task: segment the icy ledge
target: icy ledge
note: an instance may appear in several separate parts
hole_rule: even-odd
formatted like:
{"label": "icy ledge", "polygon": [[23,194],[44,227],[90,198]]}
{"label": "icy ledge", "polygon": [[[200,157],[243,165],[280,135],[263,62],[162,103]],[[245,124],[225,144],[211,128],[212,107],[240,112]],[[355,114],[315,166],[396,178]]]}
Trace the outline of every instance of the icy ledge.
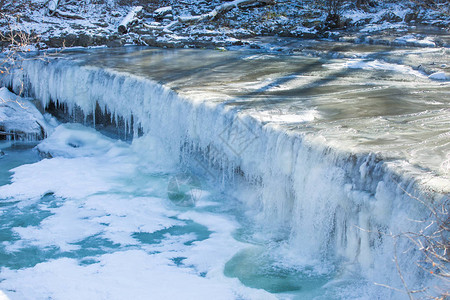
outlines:
{"label": "icy ledge", "polygon": [[[37,61],[25,61],[23,74],[16,73],[9,83],[16,87],[24,79],[29,93],[41,101],[45,107],[53,100],[65,104],[71,113],[78,106],[85,114],[94,113],[97,103],[101,108],[110,111],[114,117],[122,116],[134,128],[142,127],[144,133],[157,136],[173,156],[204,174],[210,175],[223,185],[238,187],[239,197],[249,208],[249,214],[271,239],[286,238],[297,254],[310,261],[343,260],[344,264],[361,273],[371,282],[388,283],[392,286],[401,287],[395,266],[392,262],[393,242],[387,233],[418,232],[423,224],[414,221],[425,221],[431,217],[423,205],[405,192],[434,203],[444,200],[450,190],[447,179],[432,176],[401,161],[384,161],[371,153],[351,153],[329,147],[323,139],[314,135],[306,136],[286,132],[274,126],[264,125],[255,118],[226,106],[181,97],[171,90],[151,80],[127,74],[94,67],[82,67],[73,62],[60,59],[48,62]],[[406,280],[413,286],[426,282],[427,275],[418,273],[415,265],[410,262],[419,260],[420,252],[411,250],[410,242],[406,239],[397,243],[397,253],[409,253],[398,258]],[[382,292],[389,295],[392,291],[387,288],[375,292],[378,298]]]}

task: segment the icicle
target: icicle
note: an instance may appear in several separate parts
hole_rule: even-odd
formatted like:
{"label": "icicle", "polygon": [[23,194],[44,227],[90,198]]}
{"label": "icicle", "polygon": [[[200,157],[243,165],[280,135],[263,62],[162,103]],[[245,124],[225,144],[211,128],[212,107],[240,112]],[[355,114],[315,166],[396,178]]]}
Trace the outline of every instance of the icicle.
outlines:
{"label": "icicle", "polygon": [[97,103],[93,104],[92,112],[93,118],[93,127],[96,128],[96,109]]}

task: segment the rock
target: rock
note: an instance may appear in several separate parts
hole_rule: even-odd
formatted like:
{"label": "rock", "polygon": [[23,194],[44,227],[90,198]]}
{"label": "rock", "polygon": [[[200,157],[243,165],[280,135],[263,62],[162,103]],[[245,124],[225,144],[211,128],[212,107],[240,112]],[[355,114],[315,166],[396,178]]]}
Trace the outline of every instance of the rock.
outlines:
{"label": "rock", "polygon": [[12,93],[7,88],[0,88],[0,138],[8,138],[22,140],[36,140],[43,139],[47,134],[51,127],[47,123],[42,115],[31,102]]}
{"label": "rock", "polygon": [[34,21],[30,16],[26,15],[22,15],[20,19],[21,19],[21,21],[29,22],[33,22]]}
{"label": "rock", "polygon": [[183,42],[175,40],[158,40],[156,41],[156,45],[157,47],[168,48],[180,48],[184,47],[185,44]]}
{"label": "rock", "polygon": [[86,34],[82,34],[79,36],[78,43],[79,45],[84,47],[88,47],[93,45],[93,39],[92,35]]}
{"label": "rock", "polygon": [[132,32],[137,34],[140,35],[148,35],[153,33],[152,30],[152,29],[147,28],[140,26],[136,26],[138,27],[133,28]]}
{"label": "rock", "polygon": [[50,38],[46,41],[44,41],[50,49],[51,48],[60,48],[64,46],[65,45],[65,41],[64,37],[58,36],[60,37],[56,36],[58,37],[48,37]]}
{"label": "rock", "polygon": [[416,12],[410,12],[412,13],[407,13],[404,18],[404,21],[408,23],[415,22],[417,21],[418,17],[418,13]]}
{"label": "rock", "polygon": [[301,32],[297,35],[300,35],[298,36],[304,39],[313,39],[317,37],[316,33],[312,32]]}
{"label": "rock", "polygon": [[388,12],[384,14],[383,15],[380,20],[380,22],[401,22],[402,20],[402,18],[392,12]]}
{"label": "rock", "polygon": [[104,35],[94,35],[93,38],[93,44],[97,46],[102,45],[106,45],[106,44],[108,40],[106,36]]}
{"label": "rock", "polygon": [[65,41],[65,45],[66,47],[70,47],[76,44],[78,39],[77,35],[73,34],[69,34],[65,36],[63,36],[63,38]]}
{"label": "rock", "polygon": [[350,18],[346,18],[346,19],[342,21],[342,27],[345,28],[350,28],[352,25],[352,19]]}
{"label": "rock", "polygon": [[150,34],[146,35],[141,35],[141,39],[146,45],[151,46],[155,46],[156,44],[156,37],[153,35],[149,35]]}
{"label": "rock", "polygon": [[[1,40],[0,41],[0,49],[2,49],[8,46],[9,44],[9,42]],[[4,34],[2,33],[0,33],[0,34]]]}
{"label": "rock", "polygon": [[371,20],[370,18],[364,18],[366,19],[362,19],[355,22],[354,25],[356,27],[360,27],[364,26],[368,24],[370,24]]}
{"label": "rock", "polygon": [[240,46],[244,45],[243,41],[239,40],[235,40],[237,41],[233,41],[231,44],[234,46]]}
{"label": "rock", "polygon": [[324,29],[333,29],[340,28],[341,26],[340,22],[340,18],[339,14],[335,13],[329,13],[327,16],[326,21],[325,19]]}
{"label": "rock", "polygon": [[162,20],[166,18],[168,18],[169,14],[173,19],[173,10],[171,6],[166,6],[168,7],[163,7],[159,8],[154,11],[153,16],[155,19],[156,20]]}
{"label": "rock", "polygon": [[439,80],[444,81],[450,80],[450,75],[445,73],[446,72],[441,71],[439,72],[435,72],[428,76],[428,78],[435,80]]}
{"label": "rock", "polygon": [[117,39],[115,40],[109,41],[106,43],[107,47],[112,47],[110,48],[118,47],[122,47],[124,45],[124,41],[121,39]]}

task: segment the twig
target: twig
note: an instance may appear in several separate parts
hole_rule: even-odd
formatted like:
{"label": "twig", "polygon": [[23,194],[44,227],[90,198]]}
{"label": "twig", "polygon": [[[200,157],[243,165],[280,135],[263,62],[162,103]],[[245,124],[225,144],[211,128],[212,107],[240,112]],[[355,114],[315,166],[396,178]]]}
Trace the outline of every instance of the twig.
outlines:
{"label": "twig", "polygon": [[409,289],[407,284],[403,276],[403,274],[400,267],[398,262],[397,249],[397,240],[398,236],[394,237],[394,259],[397,271],[404,287],[407,294],[410,300],[414,300],[414,298],[411,293],[410,289]]}

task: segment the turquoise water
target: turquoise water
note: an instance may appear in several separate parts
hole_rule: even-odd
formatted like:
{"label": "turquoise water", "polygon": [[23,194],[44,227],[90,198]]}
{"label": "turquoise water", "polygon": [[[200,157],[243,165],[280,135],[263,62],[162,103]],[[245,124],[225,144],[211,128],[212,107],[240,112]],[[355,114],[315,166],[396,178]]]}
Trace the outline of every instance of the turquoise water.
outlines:
{"label": "turquoise water", "polygon": [[[179,273],[201,278],[208,284],[220,284],[231,295],[224,294],[224,299],[261,297],[254,291],[264,291],[266,297],[303,299],[324,294],[323,286],[334,277],[334,267],[321,271],[313,265],[291,262],[283,252],[284,241],[275,242],[269,238],[261,238],[254,224],[248,221],[247,214],[238,200],[224,194],[214,186],[215,182],[172,167],[162,167],[153,161],[143,161],[132,145],[112,140],[81,126],[64,128],[64,134],[70,136],[65,142],[71,158],[57,157],[41,160],[35,144],[3,143],[4,156],[0,160],[2,173],[0,235],[0,289],[13,299],[26,299],[36,288],[33,282],[44,282],[36,299],[41,299],[53,294],[73,280],[81,282],[92,280],[97,286],[88,296],[103,298],[109,286],[103,287],[104,279],[91,275],[78,279],[77,270],[93,269],[109,278],[123,278],[124,274],[106,269],[114,265],[107,257],[138,251],[144,253],[146,258],[156,260],[155,271],[160,265],[170,268],[169,277],[177,277]],[[79,183],[76,176],[60,185],[59,180],[70,175],[76,165],[78,171],[104,180],[90,191],[73,196],[73,191],[90,185],[88,175]],[[100,140],[111,143],[111,148],[93,156],[84,154],[82,147],[88,147],[88,139],[82,137],[92,133]],[[135,273],[131,269],[128,276],[132,281],[156,276],[151,270]],[[51,283],[45,282],[54,276],[41,269],[47,266],[62,277]],[[187,288],[214,294],[213,290],[195,284]],[[81,147],[74,148],[69,144],[76,136]],[[74,264],[60,269],[59,265],[68,260]],[[150,293],[150,289],[138,291],[140,296]],[[61,160],[49,170],[49,164],[56,160]],[[22,279],[31,280],[31,284],[22,285]],[[62,146],[57,144],[58,152],[63,157]],[[129,258],[125,255],[124,263],[132,259],[131,253]],[[55,299],[67,299],[63,293]],[[41,191],[33,189],[37,182]],[[167,289],[153,285],[153,289]],[[177,281],[169,286],[178,286]],[[46,175],[48,180],[40,181]]]}
{"label": "turquoise water", "polygon": [[[53,158],[41,160],[36,144],[2,143],[5,154],[0,160],[1,169],[0,208],[0,289],[13,299],[26,299],[36,287],[33,282],[44,282],[36,299],[41,299],[53,294],[72,280],[79,281],[91,280],[98,285],[89,295],[101,298],[105,295],[104,279],[89,275],[84,279],[76,277],[77,269],[86,270],[94,267],[100,274],[115,264],[108,260],[108,256],[141,251],[149,259],[155,259],[158,265],[170,268],[169,277],[185,273],[211,283],[219,279],[220,285],[232,294],[224,294],[224,299],[253,298],[255,291],[266,291],[270,296],[279,294],[280,298],[321,294],[321,287],[333,277],[332,273],[319,273],[311,266],[298,266],[286,264],[279,250],[280,243],[253,237],[255,228],[252,224],[246,221],[246,213],[238,201],[215,188],[212,180],[183,171],[179,172],[176,167],[162,167],[153,161],[143,161],[132,145],[112,140],[81,126],[64,128],[64,134],[70,137],[55,146],[60,156],[47,147]],[[91,134],[110,144],[110,148],[93,156],[83,152],[90,142],[84,136]],[[90,185],[90,175],[104,183],[96,185],[88,192],[74,193],[79,189]],[[57,274],[62,271],[66,274],[51,284],[47,282],[53,275],[41,270],[47,266]],[[71,168],[87,175],[81,180],[75,176],[61,185],[58,181],[71,175]],[[149,270],[128,277],[138,281],[140,277],[151,278],[156,275]],[[102,275],[113,278],[123,278],[123,274],[112,271]],[[61,270],[59,265],[68,260],[74,264]],[[80,142],[78,147],[74,148],[71,143],[75,136]],[[22,278],[31,280],[31,284],[22,285]],[[56,160],[60,160],[51,170],[49,164]],[[61,151],[65,146],[71,157]],[[188,288],[196,290],[202,285],[195,285]],[[64,293],[55,299],[67,299]],[[141,290],[139,297],[150,291]],[[202,287],[202,291],[208,293],[208,289]],[[42,181],[42,176],[47,176],[47,180]]]}
{"label": "turquoise water", "polygon": [[284,266],[271,255],[271,251],[267,251],[264,247],[255,248],[257,247],[243,250],[235,255],[225,266],[225,275],[239,278],[241,282],[248,286],[263,289],[273,293],[278,293],[300,291],[311,295],[311,291],[316,291],[319,289],[331,279],[330,275],[324,275],[320,276],[314,274],[314,269],[310,267],[300,270],[294,267]]}
{"label": "turquoise water", "polygon": [[23,164],[35,162],[39,160],[39,154],[31,149],[36,146],[36,142],[20,142],[0,141],[0,151],[3,151],[4,155],[2,157],[0,154],[0,185],[6,184],[10,182],[10,176],[13,174],[9,171],[12,169]]}

